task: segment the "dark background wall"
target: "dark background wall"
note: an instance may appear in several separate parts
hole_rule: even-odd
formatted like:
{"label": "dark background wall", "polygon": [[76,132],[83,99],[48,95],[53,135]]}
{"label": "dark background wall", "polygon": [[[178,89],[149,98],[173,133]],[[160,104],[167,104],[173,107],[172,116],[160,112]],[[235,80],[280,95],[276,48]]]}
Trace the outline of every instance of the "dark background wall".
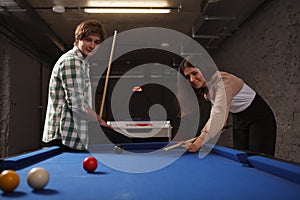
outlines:
{"label": "dark background wall", "polygon": [[31,49],[19,40],[15,38],[8,38],[0,34],[0,38],[1,44],[0,48],[1,56],[0,55],[1,99],[0,106],[1,114],[0,118],[1,132],[0,142],[1,148],[1,157],[9,155],[19,154],[21,152],[34,150],[40,147],[41,135],[41,129],[44,122],[44,108],[47,90],[50,71],[37,56],[33,49]]}
{"label": "dark background wall", "polygon": [[[215,52],[211,54],[219,69],[230,72],[240,77],[260,94],[270,105],[276,116],[278,129],[277,133],[276,156],[280,158],[287,159],[300,162],[300,101],[299,97],[300,75],[300,2],[297,0],[291,0],[287,1],[275,0],[267,4],[255,13]],[[231,145],[231,135],[227,134],[223,140],[226,144]]]}

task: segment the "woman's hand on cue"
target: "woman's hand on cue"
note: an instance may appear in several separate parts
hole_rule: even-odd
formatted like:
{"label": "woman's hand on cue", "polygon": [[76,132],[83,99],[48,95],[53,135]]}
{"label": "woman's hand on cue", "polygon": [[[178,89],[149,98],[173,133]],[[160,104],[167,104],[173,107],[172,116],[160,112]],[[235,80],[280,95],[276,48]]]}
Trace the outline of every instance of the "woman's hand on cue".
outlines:
{"label": "woman's hand on cue", "polygon": [[196,137],[198,138],[193,142],[184,142],[182,146],[186,148],[186,150],[187,148],[189,152],[194,152],[198,151],[203,144],[204,140],[200,137]]}

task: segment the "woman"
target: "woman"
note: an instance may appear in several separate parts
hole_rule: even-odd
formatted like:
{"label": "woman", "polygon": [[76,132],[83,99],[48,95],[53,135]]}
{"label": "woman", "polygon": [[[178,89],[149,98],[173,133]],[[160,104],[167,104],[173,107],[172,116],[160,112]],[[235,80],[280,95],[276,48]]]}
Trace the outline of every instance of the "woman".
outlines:
{"label": "woman", "polygon": [[[276,137],[276,121],[273,113],[271,109],[263,99],[241,79],[229,73],[208,69],[200,69],[196,67],[187,60],[184,60],[179,67],[180,74],[182,74],[193,88],[196,94],[202,96],[207,100],[211,101],[212,105],[210,116],[201,133],[194,142],[187,145],[186,146],[190,152],[196,152],[202,145],[222,131],[222,130],[226,123],[229,112],[232,114],[233,128],[233,142],[234,148],[253,152],[262,153],[274,156]],[[206,76],[202,76],[204,72]]]}

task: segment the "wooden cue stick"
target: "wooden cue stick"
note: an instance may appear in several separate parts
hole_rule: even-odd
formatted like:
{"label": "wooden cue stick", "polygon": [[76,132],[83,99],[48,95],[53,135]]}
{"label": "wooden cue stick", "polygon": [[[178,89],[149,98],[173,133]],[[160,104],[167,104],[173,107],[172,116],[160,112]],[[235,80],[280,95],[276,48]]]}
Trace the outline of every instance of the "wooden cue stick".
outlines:
{"label": "wooden cue stick", "polygon": [[191,142],[196,139],[198,138],[196,137],[193,138],[182,142],[180,142],[174,145],[172,145],[163,149],[166,151],[167,151],[171,149],[175,148],[182,145],[183,143],[187,142]]}
{"label": "wooden cue stick", "polygon": [[114,50],[116,38],[117,32],[115,29],[114,34],[112,44],[109,60],[108,64],[108,68],[105,81],[104,89],[101,103],[99,115],[100,115],[100,118],[102,118],[104,105],[107,89],[108,84],[108,80],[110,72],[111,64]]}

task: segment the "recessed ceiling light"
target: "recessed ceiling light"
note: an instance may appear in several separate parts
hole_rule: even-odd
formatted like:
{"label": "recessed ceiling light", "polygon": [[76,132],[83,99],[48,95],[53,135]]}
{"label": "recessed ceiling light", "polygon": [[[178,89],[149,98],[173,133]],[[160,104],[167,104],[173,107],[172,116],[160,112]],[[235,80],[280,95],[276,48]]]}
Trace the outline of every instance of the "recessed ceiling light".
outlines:
{"label": "recessed ceiling light", "polygon": [[65,7],[60,5],[56,5],[52,7],[52,11],[58,13],[64,13],[65,11]]}

